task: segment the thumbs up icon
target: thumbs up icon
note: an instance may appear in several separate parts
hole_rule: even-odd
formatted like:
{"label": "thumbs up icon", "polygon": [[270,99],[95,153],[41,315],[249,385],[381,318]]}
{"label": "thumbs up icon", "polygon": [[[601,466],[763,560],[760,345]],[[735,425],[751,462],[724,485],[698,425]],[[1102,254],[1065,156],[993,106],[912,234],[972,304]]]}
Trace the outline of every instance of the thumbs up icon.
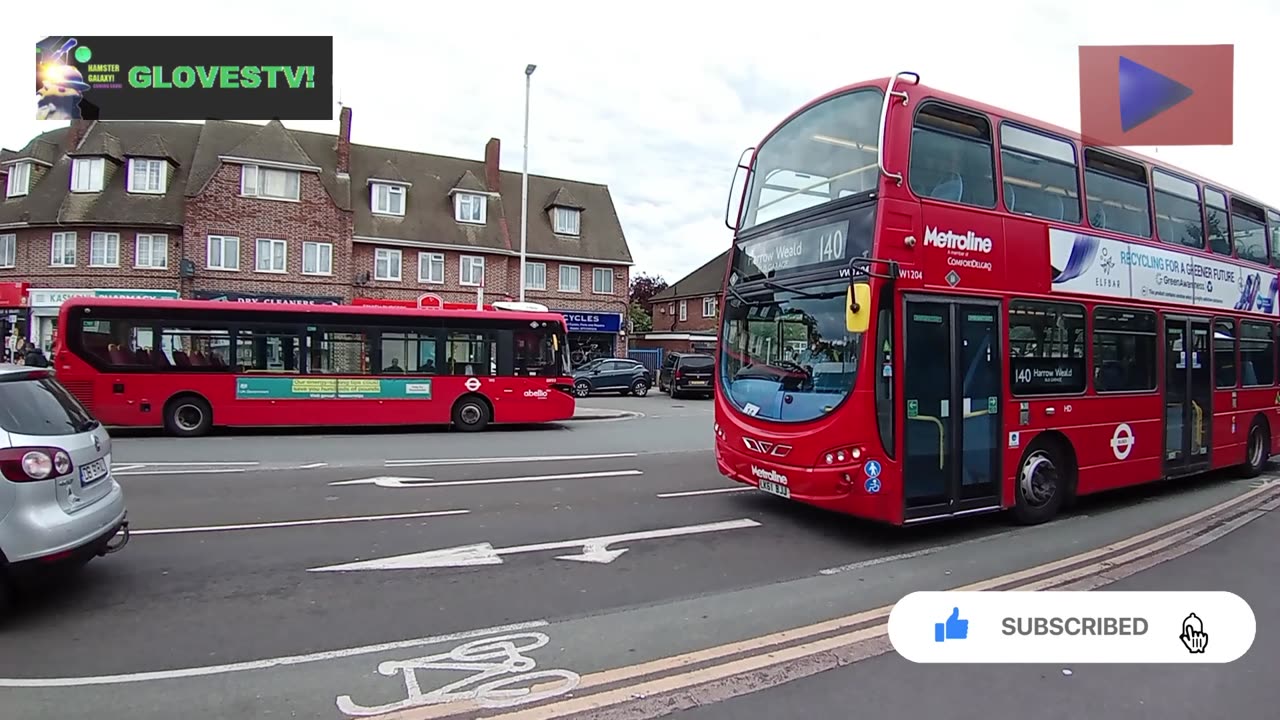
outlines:
{"label": "thumbs up icon", "polygon": [[960,619],[958,606],[944,622],[935,623],[935,642],[943,642],[947,639],[955,640],[967,638],[969,620]]}
{"label": "thumbs up icon", "polygon": [[1203,654],[1207,649],[1208,637],[1203,628],[1203,622],[1195,613],[1191,613],[1183,621],[1180,639],[1189,652],[1193,654]]}

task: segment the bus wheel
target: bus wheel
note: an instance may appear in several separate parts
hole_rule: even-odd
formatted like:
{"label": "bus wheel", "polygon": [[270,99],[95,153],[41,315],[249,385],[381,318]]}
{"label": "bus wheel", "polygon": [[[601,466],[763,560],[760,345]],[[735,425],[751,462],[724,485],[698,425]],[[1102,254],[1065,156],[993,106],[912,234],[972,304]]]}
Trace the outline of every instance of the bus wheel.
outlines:
{"label": "bus wheel", "polygon": [[590,394],[591,388],[589,383],[584,380],[578,380],[574,386],[574,393],[577,398],[587,398]]}
{"label": "bus wheel", "polygon": [[1017,475],[1016,496],[1014,515],[1018,522],[1028,525],[1040,524],[1053,518],[1062,507],[1067,491],[1068,468],[1064,464],[1057,450],[1051,443],[1038,441],[1033,443],[1024,456]]}
{"label": "bus wheel", "polygon": [[452,414],[453,423],[460,431],[473,432],[484,430],[490,422],[491,414],[488,405],[481,397],[475,395],[463,396],[455,405]]}
{"label": "bus wheel", "polygon": [[212,414],[209,404],[203,399],[197,396],[187,395],[172,399],[166,404],[164,421],[166,429],[170,434],[181,437],[195,437],[205,435],[210,429],[212,425]]}
{"label": "bus wheel", "polygon": [[1246,462],[1240,466],[1240,474],[1246,478],[1256,477],[1266,468],[1270,455],[1270,440],[1266,425],[1260,418],[1253,422],[1248,435]]}

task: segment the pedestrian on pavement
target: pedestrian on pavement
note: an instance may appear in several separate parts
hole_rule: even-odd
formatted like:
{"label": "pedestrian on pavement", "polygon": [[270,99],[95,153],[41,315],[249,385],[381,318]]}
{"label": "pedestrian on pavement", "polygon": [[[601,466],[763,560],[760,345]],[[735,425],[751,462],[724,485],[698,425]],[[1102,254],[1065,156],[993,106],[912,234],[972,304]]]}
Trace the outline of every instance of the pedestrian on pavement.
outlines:
{"label": "pedestrian on pavement", "polygon": [[47,368],[49,364],[48,360],[38,346],[34,344],[29,344],[24,355],[24,365],[31,367]]}

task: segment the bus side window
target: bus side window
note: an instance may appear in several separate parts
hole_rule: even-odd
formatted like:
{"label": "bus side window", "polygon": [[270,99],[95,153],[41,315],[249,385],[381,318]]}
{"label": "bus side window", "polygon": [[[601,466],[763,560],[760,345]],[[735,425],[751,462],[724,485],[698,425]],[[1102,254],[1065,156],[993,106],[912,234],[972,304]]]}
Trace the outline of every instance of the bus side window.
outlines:
{"label": "bus side window", "polygon": [[328,328],[316,328],[308,332],[308,372],[326,374],[373,374],[377,371],[369,367],[368,360],[371,342],[362,330],[339,330]]}
{"label": "bus side window", "polygon": [[1270,241],[1270,262],[1273,267],[1280,267],[1280,214],[1274,210],[1268,209],[1266,212],[1268,223],[1268,230]]}
{"label": "bus side window", "polygon": [[1022,129],[1006,122],[1001,125],[1001,150],[1004,202],[1009,212],[1063,222],[1080,223],[1081,214],[1075,146],[1070,141]]}
{"label": "bus side window", "polygon": [[230,369],[227,361],[230,354],[230,333],[227,329],[177,326],[173,327],[161,325],[159,332],[160,343],[149,364],[155,367],[191,372],[226,371]]}
{"label": "bus side window", "polygon": [[1238,382],[1236,360],[1236,342],[1237,338],[1234,321],[1222,319],[1214,320],[1213,364],[1217,388],[1231,388],[1236,386]]}
{"label": "bus side window", "polygon": [[463,331],[450,331],[447,337],[444,374],[454,375],[487,376],[496,374],[496,339],[493,332]]}
{"label": "bus side window", "polygon": [[1087,147],[1084,152],[1085,184],[1089,224],[1096,228],[1110,230],[1141,238],[1150,238],[1152,233],[1147,173],[1145,165]]}
{"label": "bus side window", "polygon": [[886,289],[881,296],[881,309],[878,314],[875,344],[870,350],[872,360],[870,364],[876,375],[876,409],[880,438],[886,457],[895,457],[894,413],[894,389],[893,360],[895,356],[893,349],[893,314],[889,306],[892,301],[892,293]]}
{"label": "bus side window", "polygon": [[1261,207],[1234,197],[1231,200],[1231,234],[1237,257],[1262,264],[1267,264],[1266,217]]}
{"label": "bus side window", "polygon": [[[439,371],[437,359],[437,335],[430,330],[416,331],[407,330],[401,331],[382,332],[380,339],[380,344],[382,372],[403,373],[414,375],[436,375]],[[389,369],[399,366],[399,370]]]}
{"label": "bus side window", "polygon": [[1209,247],[1215,254],[1232,255],[1232,244],[1230,234],[1226,195],[1220,191],[1210,188],[1205,188],[1205,226]]}
{"label": "bus side window", "polygon": [[1159,169],[1153,169],[1152,176],[1154,191],[1157,230],[1159,238],[1162,242],[1203,249],[1205,243],[1199,186],[1189,180],[1175,176]]}
{"label": "bus side window", "polygon": [[990,122],[985,116],[935,103],[926,103],[917,112],[912,137],[909,173],[910,189],[918,196],[988,208],[995,208],[993,140]]}
{"label": "bus side window", "polygon": [[1070,394],[1083,393],[1086,387],[1085,307],[1072,304],[1014,300],[1008,305],[1011,388],[1013,394],[1024,396]]}
{"label": "bus side window", "polygon": [[1093,341],[1094,382],[1096,392],[1137,392],[1154,390],[1156,386],[1157,328],[1155,313],[1101,308],[1094,310]]}
{"label": "bus side window", "polygon": [[1275,383],[1275,374],[1273,344],[1270,325],[1266,323],[1244,321],[1240,322],[1240,348],[1242,384],[1247,387],[1269,386]]}

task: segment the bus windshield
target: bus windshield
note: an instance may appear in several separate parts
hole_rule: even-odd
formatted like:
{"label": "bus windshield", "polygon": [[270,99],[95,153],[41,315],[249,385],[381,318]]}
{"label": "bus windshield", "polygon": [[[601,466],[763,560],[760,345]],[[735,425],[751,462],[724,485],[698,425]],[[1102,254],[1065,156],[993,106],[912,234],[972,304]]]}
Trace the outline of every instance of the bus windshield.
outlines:
{"label": "bus windshield", "polygon": [[742,297],[731,292],[726,300],[721,347],[721,382],[726,397],[741,411],[756,418],[787,422],[801,422],[816,419],[835,409],[849,395],[854,384],[863,336],[845,332],[845,301],[848,282],[840,281],[791,289],[776,288]]}
{"label": "bus windshield", "polygon": [[877,149],[879,121],[883,92],[875,88],[866,88],[828,99],[793,118],[764,142],[756,154],[741,230],[818,205],[874,189],[877,181]]}

